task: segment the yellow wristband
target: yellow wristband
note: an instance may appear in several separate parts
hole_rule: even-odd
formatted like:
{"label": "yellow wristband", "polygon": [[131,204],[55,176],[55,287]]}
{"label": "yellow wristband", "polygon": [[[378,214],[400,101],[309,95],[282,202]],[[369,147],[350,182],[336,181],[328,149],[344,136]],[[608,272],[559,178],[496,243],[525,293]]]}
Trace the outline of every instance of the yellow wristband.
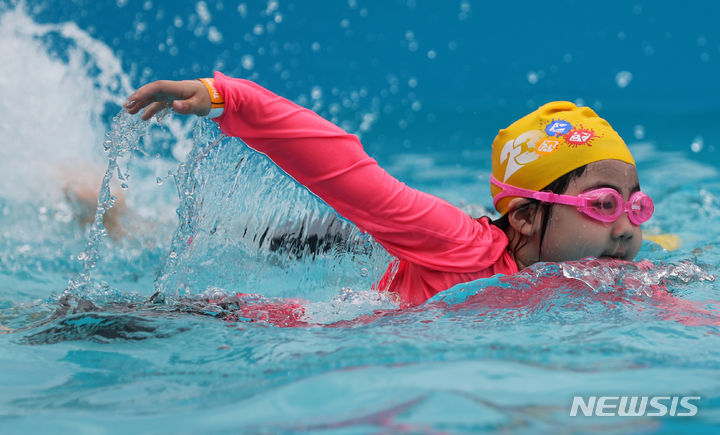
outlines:
{"label": "yellow wristband", "polygon": [[203,83],[208,91],[211,101],[211,109],[208,115],[211,118],[215,118],[221,116],[224,110],[224,99],[219,93],[214,86],[214,78],[202,78],[196,79]]}

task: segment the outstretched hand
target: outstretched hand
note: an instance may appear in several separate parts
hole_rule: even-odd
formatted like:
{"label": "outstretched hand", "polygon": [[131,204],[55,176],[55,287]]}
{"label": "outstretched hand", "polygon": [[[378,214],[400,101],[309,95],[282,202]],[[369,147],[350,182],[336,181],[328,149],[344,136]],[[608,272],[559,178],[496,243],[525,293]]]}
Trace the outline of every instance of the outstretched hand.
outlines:
{"label": "outstretched hand", "polygon": [[199,80],[170,81],[166,80],[160,80],[145,85],[138,89],[129,97],[124,106],[128,113],[133,114],[138,113],[141,109],[146,108],[140,119],[147,120],[163,109],[169,107],[174,111],[181,114],[194,114],[200,116],[204,116],[208,114],[211,108],[211,99],[206,87]]}

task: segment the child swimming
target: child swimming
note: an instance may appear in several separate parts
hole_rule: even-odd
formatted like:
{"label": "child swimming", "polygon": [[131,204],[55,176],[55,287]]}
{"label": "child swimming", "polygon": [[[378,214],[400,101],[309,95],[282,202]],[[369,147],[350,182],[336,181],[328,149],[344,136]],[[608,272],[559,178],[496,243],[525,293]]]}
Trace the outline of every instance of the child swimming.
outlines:
{"label": "child swimming", "polygon": [[492,145],[491,193],[501,218],[493,222],[489,217],[474,219],[455,206],[439,198],[411,188],[390,175],[365,153],[358,139],[323,118],[247,80],[229,78],[218,71],[212,79],[151,82],[130,95],[124,107],[132,115],[145,108],[141,118],[147,120],[167,106],[181,114],[209,115],[226,135],[238,137],[255,150],[265,154],[282,169],[383,246],[395,259],[377,285],[378,290],[396,294],[402,306],[419,305],[437,293],[458,284],[499,274],[512,274],[537,262],[575,260],[587,257],[633,260],[642,243],[641,224],[652,217],[653,201],[640,190],[635,163],[627,145],[608,123],[589,108],[566,102],[550,102],[501,130]]}

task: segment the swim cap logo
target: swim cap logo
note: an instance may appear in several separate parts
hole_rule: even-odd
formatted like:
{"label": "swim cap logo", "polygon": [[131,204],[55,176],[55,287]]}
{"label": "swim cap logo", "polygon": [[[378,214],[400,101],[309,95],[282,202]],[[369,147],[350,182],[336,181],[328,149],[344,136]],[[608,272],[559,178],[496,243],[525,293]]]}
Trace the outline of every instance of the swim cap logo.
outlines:
{"label": "swim cap logo", "polygon": [[543,155],[551,154],[557,150],[560,144],[560,140],[556,139],[549,138],[545,138],[538,144],[535,151]]}
{"label": "swim cap logo", "polygon": [[502,148],[500,156],[500,163],[502,164],[507,162],[503,179],[504,183],[514,173],[523,166],[537,159],[541,156],[535,152],[537,144],[545,135],[539,130],[530,130],[521,134],[514,139],[509,140]]}
{"label": "swim cap logo", "polygon": [[579,125],[571,130],[564,136],[567,143],[572,146],[576,147],[582,145],[586,145],[591,146],[591,141],[599,136],[591,129],[587,129],[582,126],[583,125]]}
{"label": "swim cap logo", "polygon": [[567,134],[572,128],[572,126],[570,122],[563,120],[554,120],[546,126],[545,131],[548,136],[559,136]]}

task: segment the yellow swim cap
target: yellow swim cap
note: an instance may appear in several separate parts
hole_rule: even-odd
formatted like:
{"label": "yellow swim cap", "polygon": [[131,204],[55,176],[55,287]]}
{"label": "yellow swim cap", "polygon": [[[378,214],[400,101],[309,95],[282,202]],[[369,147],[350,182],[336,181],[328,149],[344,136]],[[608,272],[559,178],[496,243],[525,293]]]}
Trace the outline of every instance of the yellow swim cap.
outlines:
{"label": "yellow swim cap", "polygon": [[[546,104],[515,122],[505,129],[500,130],[492,145],[492,175],[501,182],[526,189],[541,190],[563,175],[589,163],[602,160],[615,159],[634,165],[634,160],[626,144],[614,129],[591,109],[587,107],[578,107],[570,102],[558,101]],[[507,211],[508,203],[513,197],[506,197],[497,202],[496,208],[503,216]],[[502,190],[491,183],[491,193],[493,198]]]}

